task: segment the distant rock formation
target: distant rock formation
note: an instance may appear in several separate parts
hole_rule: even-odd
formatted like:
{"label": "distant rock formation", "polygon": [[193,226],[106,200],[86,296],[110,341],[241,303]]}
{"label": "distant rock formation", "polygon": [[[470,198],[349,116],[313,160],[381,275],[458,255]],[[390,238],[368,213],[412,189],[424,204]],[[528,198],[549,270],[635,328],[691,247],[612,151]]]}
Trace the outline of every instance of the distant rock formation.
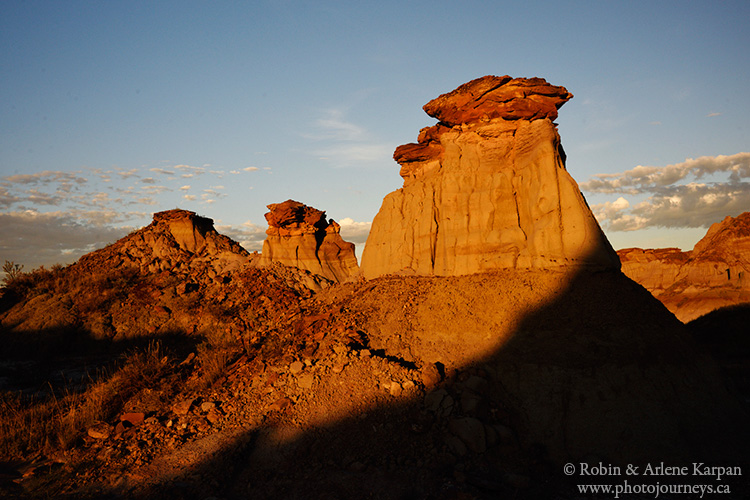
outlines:
{"label": "distant rock formation", "polygon": [[211,279],[225,272],[244,267],[251,263],[255,257],[247,252],[241,245],[216,231],[212,219],[200,216],[193,212],[180,209],[175,209],[156,213],[151,224],[104,248],[85,255],[76,264],[78,268],[96,272],[105,268],[110,271],[125,267],[135,267],[144,272],[175,271],[186,271],[190,267],[192,279],[200,279],[204,275]]}
{"label": "distant rock formation", "polygon": [[750,301],[750,211],[735,218],[727,217],[721,222],[712,224],[705,236],[695,246],[692,251],[683,252],[678,248],[650,249],[628,248],[617,252],[622,263],[622,270],[626,275],[646,288],[683,322],[688,322],[717,308]]}
{"label": "distant rock formation", "polygon": [[269,211],[265,216],[269,226],[263,247],[259,265],[264,266],[275,262],[305,270],[335,282],[342,282],[358,272],[359,268],[355,254],[355,244],[344,241],[339,234],[340,226],[334,221],[327,221],[325,212],[292,200],[288,200],[282,203],[268,205]]}
{"label": "distant rock formation", "polygon": [[553,268],[567,266],[619,268],[619,261],[598,225],[576,183],[565,169],[565,156],[554,122],[558,108],[573,96],[565,88],[548,84],[544,79],[485,76],[465,84],[427,103],[423,109],[440,123],[421,130],[416,144],[406,144],[395,149],[394,158],[401,166],[402,188],[386,196],[373,224],[362,258],[362,272],[367,279],[399,271],[425,275],[462,275],[500,268]]}
{"label": "distant rock formation", "polygon": [[0,332],[79,331],[92,338],[121,340],[147,335],[160,335],[172,333],[203,334],[208,331],[219,336],[224,332],[246,342],[250,331],[253,335],[271,328],[282,312],[297,306],[299,300],[322,288],[323,279],[305,271],[276,264],[258,269],[258,253],[249,254],[240,244],[215,231],[212,220],[185,210],[176,209],[154,214],[153,222],[108,246],[85,255],[75,263],[63,268],[41,269],[24,275],[20,283],[0,298]]}

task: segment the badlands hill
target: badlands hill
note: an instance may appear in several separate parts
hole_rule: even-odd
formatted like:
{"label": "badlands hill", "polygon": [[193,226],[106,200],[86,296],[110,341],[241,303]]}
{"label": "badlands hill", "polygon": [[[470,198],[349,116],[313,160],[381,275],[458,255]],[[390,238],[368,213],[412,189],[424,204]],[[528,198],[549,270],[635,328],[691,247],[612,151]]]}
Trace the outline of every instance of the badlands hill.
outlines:
{"label": "badlands hill", "polygon": [[[387,196],[374,223],[359,277],[335,226],[316,210],[290,202],[270,206],[268,238],[262,256],[249,254],[215,231],[209,220],[184,211],[156,214],[153,224],[66,268],[32,272],[12,283],[0,302],[0,335],[3,363],[16,363],[4,376],[16,388],[0,408],[1,442],[0,493],[8,497],[157,498],[404,499],[577,498],[581,477],[563,475],[563,464],[690,464],[746,466],[747,409],[716,364],[663,304],[619,271],[619,262],[569,173],[554,121],[570,93],[543,80],[484,76],[430,102],[424,109],[441,122],[421,132],[419,143],[396,149],[405,186]],[[62,371],[87,363],[93,367],[66,396],[43,406],[43,369]],[[723,478],[740,496],[745,482]],[[638,478],[651,485],[671,478]],[[64,386],[47,385],[61,395]]]}
{"label": "badlands hill", "polygon": [[705,235],[691,251],[684,252],[675,248],[645,250],[637,248],[624,249],[617,252],[622,263],[622,270],[626,275],[646,288],[683,322],[688,322],[721,307],[750,302],[750,211],[735,217],[727,217],[722,221],[713,224]]}

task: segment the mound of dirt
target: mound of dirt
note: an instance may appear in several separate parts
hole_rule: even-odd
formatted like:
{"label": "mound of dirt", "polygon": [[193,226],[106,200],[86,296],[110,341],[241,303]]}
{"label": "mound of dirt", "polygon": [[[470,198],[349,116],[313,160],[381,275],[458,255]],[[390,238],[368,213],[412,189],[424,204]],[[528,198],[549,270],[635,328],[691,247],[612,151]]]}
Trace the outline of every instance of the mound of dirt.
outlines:
{"label": "mound of dirt", "polygon": [[[266,498],[463,498],[492,498],[503,495],[572,498],[575,492],[560,471],[564,462],[645,463],[658,459],[673,462],[742,460],[744,412],[728,392],[714,363],[700,353],[683,326],[647,292],[618,272],[582,273],[507,270],[459,277],[388,277],[331,286],[300,301],[273,321],[273,330],[260,331],[218,383],[205,390],[178,390],[171,405],[146,407],[143,399],[133,398],[126,409],[145,413],[145,423],[106,438],[87,438],[77,451],[77,463],[90,462],[98,465],[78,471],[77,488],[69,487],[77,496],[123,495],[134,498],[241,498],[248,495]],[[199,371],[189,364],[176,366],[186,388]]]}

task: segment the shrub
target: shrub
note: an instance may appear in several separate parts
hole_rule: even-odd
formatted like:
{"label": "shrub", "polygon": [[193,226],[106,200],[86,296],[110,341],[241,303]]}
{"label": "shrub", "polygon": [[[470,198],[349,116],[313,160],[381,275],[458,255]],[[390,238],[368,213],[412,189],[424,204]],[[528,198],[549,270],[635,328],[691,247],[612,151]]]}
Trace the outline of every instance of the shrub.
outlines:
{"label": "shrub", "polygon": [[17,264],[11,261],[5,260],[3,268],[5,275],[3,278],[3,282],[5,286],[9,286],[13,282],[22,274],[23,265]]}

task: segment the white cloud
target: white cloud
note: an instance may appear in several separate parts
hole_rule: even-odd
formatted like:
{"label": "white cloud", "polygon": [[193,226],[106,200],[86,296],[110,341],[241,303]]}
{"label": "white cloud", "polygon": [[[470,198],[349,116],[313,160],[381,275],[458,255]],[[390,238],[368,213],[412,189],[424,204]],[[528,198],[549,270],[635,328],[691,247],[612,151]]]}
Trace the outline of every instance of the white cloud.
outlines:
{"label": "white cloud", "polygon": [[179,188],[179,189],[185,191],[192,189],[190,185],[184,185]]}
{"label": "white cloud", "polygon": [[206,169],[203,167],[198,167],[187,165],[181,164],[173,167],[176,171],[177,170],[185,172],[186,173],[181,176],[184,177],[187,175],[193,176],[198,175],[205,173]]}
{"label": "white cloud", "polygon": [[138,169],[134,168],[126,171],[124,170],[118,169],[115,173],[124,179],[126,179],[132,177],[137,177],[138,175]]}
{"label": "white cloud", "polygon": [[242,169],[244,171],[248,172],[255,171],[259,170],[259,168],[254,166],[250,166]]}
{"label": "white cloud", "polygon": [[3,184],[7,186],[14,184],[35,184],[62,183],[66,184],[76,182],[74,183],[83,184],[87,182],[86,178],[80,176],[78,172],[50,171],[43,171],[43,172],[31,174],[20,174],[3,177]]}
{"label": "white cloud", "polygon": [[[627,231],[652,227],[675,228],[690,228],[707,227],[729,215],[735,216],[750,209],[750,183],[744,180],[750,177],[750,152],[727,156],[703,157],[664,167],[638,166],[631,170],[616,174],[601,174],[581,185],[582,190],[594,193],[621,193],[644,199],[634,205],[622,196],[615,201],[592,205],[592,210],[603,227],[612,231]],[[699,182],[694,181],[718,177],[718,180]]]}
{"label": "white cloud", "polygon": [[4,238],[0,243],[0,260],[7,260],[24,265],[24,270],[29,271],[42,265],[49,266],[56,263],[67,264],[73,262],[84,254],[113,242],[127,234],[132,229],[123,227],[117,228],[102,223],[116,218],[111,212],[61,212],[41,213],[30,210],[5,213],[0,213],[0,233],[13,236]]}
{"label": "white cloud", "polygon": [[151,168],[150,171],[152,172],[170,176],[173,176],[175,172],[161,168]]}
{"label": "white cloud", "polygon": [[341,237],[346,241],[348,241],[360,245],[364,244],[369,234],[372,222],[357,222],[350,218],[347,217],[337,221],[341,228],[340,233]]}
{"label": "white cloud", "polygon": [[241,244],[247,250],[251,252],[256,251],[261,251],[266,235],[264,228],[249,221],[247,221],[239,226],[235,226],[225,225],[216,227],[217,231],[231,238]]}
{"label": "white cloud", "polygon": [[688,159],[683,162],[663,167],[649,166],[638,166],[626,172],[613,174],[600,174],[580,185],[581,189],[588,192],[611,193],[628,193],[635,194],[661,186],[669,186],[692,175],[696,180],[715,173],[729,173],[731,181],[738,181],[743,178],[750,178],[750,153],[744,152],[729,156],[721,155],[713,157],[706,156],[695,159]]}
{"label": "white cloud", "polygon": [[152,196],[160,194],[164,192],[171,191],[171,189],[166,186],[160,185],[150,185],[146,186],[142,186],[141,189],[142,191],[147,193]]}

